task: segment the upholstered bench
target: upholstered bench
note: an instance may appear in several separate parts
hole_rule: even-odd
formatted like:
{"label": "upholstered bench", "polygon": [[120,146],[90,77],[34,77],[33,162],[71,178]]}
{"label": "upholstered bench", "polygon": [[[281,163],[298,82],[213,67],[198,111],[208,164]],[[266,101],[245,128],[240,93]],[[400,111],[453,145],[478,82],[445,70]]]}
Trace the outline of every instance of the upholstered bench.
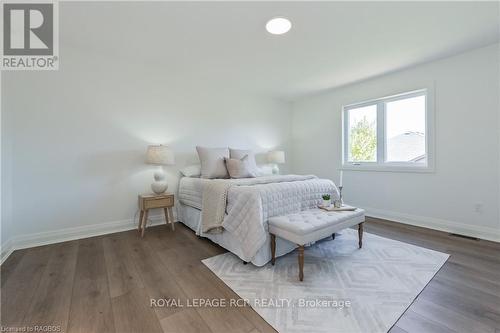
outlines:
{"label": "upholstered bench", "polygon": [[271,241],[272,263],[274,266],[275,262],[276,236],[295,243],[299,246],[298,250],[299,272],[299,280],[303,282],[304,245],[330,236],[334,236],[335,233],[343,229],[358,225],[359,248],[362,248],[363,223],[365,220],[364,210],[360,209],[353,211],[328,211],[317,208],[303,211],[297,213],[269,218],[269,232],[271,236]]}

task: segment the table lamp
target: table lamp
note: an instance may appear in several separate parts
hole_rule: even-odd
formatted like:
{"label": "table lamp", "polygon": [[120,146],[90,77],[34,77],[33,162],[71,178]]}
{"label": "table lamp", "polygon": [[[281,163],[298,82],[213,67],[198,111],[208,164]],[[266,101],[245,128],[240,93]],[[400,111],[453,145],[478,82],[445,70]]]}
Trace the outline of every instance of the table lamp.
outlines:
{"label": "table lamp", "polygon": [[154,174],[154,181],[151,185],[152,191],[156,194],[160,194],[164,193],[168,189],[168,185],[165,179],[165,175],[162,165],[174,165],[175,163],[174,153],[168,146],[160,145],[149,145],[147,149],[146,158],[146,164],[158,165],[159,167]]}
{"label": "table lamp", "polygon": [[282,164],[285,163],[285,152],[276,150],[277,151],[271,151],[267,153],[267,159],[269,163],[274,163],[274,166],[272,170],[273,174],[278,175],[279,173],[279,169],[278,164]]}

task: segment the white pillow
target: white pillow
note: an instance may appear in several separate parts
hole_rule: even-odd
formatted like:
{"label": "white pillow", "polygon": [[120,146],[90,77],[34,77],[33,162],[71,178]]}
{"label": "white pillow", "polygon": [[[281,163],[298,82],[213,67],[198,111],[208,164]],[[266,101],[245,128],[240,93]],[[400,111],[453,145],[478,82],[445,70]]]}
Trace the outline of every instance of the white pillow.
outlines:
{"label": "white pillow", "polygon": [[233,159],[237,159],[241,160],[242,159],[246,156],[248,156],[247,160],[248,162],[248,166],[253,174],[257,174],[258,173],[258,169],[255,158],[255,155],[252,150],[248,150],[236,149],[229,148],[230,154],[230,158]]}
{"label": "white pillow", "polygon": [[229,174],[231,178],[255,178],[256,174],[251,168],[249,160],[248,155],[245,155],[242,159],[230,158],[225,159],[227,169]]}
{"label": "white pillow", "polygon": [[200,177],[201,175],[201,165],[199,164],[195,164],[197,165],[190,165],[185,167],[180,170],[181,174],[185,176],[186,177]]}
{"label": "white pillow", "polygon": [[201,165],[201,178],[206,178],[210,179],[217,178],[228,178],[228,171],[227,171],[224,159],[230,157],[228,148],[211,148],[196,146]]}

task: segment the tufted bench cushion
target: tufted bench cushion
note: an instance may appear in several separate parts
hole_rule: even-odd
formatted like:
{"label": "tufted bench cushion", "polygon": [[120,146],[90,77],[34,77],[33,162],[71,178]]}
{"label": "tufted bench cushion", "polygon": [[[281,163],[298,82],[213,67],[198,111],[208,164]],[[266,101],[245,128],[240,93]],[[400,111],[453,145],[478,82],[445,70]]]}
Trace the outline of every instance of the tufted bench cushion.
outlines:
{"label": "tufted bench cushion", "polygon": [[302,211],[297,213],[269,218],[269,233],[293,242],[299,245],[303,245],[315,241],[331,236],[334,233],[346,228],[354,226],[365,221],[364,210],[360,209],[353,211],[326,211],[318,208]]}
{"label": "tufted bench cushion", "polygon": [[360,209],[353,211],[328,211],[317,208],[303,211],[297,213],[269,218],[268,222],[269,226],[269,232],[271,235],[271,241],[272,265],[275,264],[276,237],[284,238],[299,245],[298,251],[299,271],[299,280],[303,282],[304,250],[304,245],[330,236],[334,237],[334,233],[346,228],[358,225],[359,248],[362,249],[363,224],[365,220],[364,210]]}

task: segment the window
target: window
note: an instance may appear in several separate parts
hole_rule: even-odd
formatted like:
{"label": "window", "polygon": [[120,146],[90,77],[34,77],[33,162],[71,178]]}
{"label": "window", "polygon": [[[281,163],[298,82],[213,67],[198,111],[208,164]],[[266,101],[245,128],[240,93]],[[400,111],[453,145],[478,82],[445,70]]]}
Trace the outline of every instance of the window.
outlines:
{"label": "window", "polygon": [[351,169],[398,170],[430,170],[429,155],[429,129],[428,98],[426,89],[411,92],[350,105],[343,108],[343,137],[344,143],[343,148],[343,167]]}
{"label": "window", "polygon": [[370,105],[351,109],[348,112],[348,120],[349,156],[348,161],[355,162],[377,162],[377,105]]}

